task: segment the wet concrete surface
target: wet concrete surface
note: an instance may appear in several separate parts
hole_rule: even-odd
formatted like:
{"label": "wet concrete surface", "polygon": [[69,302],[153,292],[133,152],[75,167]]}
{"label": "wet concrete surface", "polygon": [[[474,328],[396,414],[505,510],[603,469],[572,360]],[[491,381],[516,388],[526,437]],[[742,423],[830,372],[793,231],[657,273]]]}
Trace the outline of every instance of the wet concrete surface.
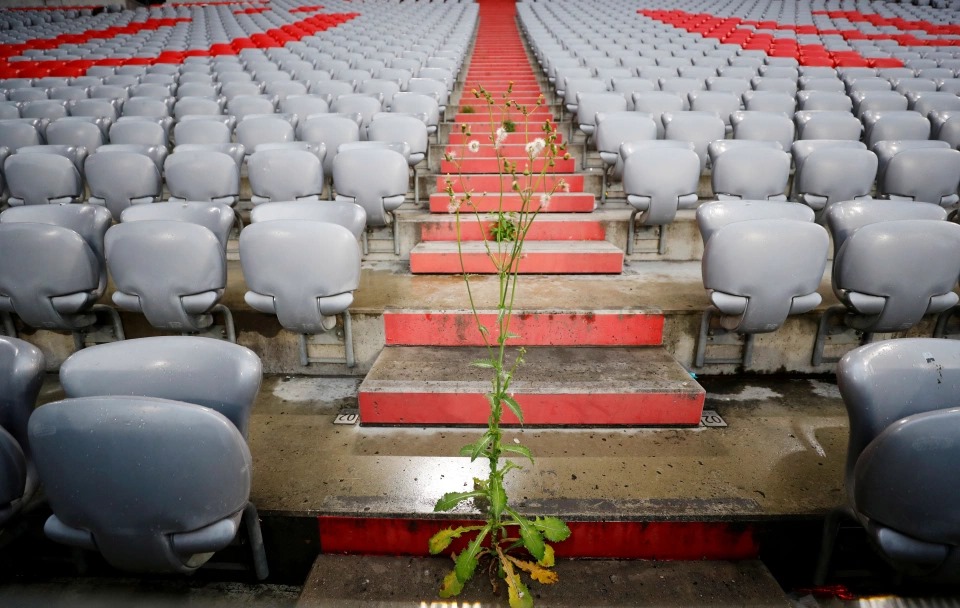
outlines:
{"label": "wet concrete surface", "polygon": [[[565,515],[587,518],[662,519],[756,519],[821,516],[841,500],[842,469],[846,451],[847,417],[835,385],[828,379],[721,377],[699,379],[707,392],[705,409],[715,409],[729,425],[725,428],[509,429],[505,441],[519,440],[533,451],[536,462],[510,474],[506,484],[510,495],[524,510],[538,512],[547,504],[566,509]],[[379,428],[333,424],[337,412],[355,409],[358,378],[311,378],[279,376],[266,378],[251,420],[250,442],[255,464],[253,498],[261,512],[300,515],[348,513],[430,515],[435,501],[445,492],[462,490],[471,485],[474,476],[483,475],[485,464],[456,456],[460,447],[477,439],[477,430],[450,428]]]}
{"label": "wet concrete surface", "polygon": [[[574,608],[618,606],[677,608],[698,606],[729,607],[783,608],[790,605],[785,595],[762,564],[755,561],[733,562],[715,562],[583,561],[563,560],[557,563],[558,583],[551,585],[531,584],[529,588],[537,605],[558,608]],[[453,563],[448,559],[335,556],[320,556],[306,583],[297,608],[359,607],[382,608],[460,606],[498,608],[508,606],[502,583],[495,595],[482,572],[467,584],[460,597],[443,602],[437,599],[436,590]]]}

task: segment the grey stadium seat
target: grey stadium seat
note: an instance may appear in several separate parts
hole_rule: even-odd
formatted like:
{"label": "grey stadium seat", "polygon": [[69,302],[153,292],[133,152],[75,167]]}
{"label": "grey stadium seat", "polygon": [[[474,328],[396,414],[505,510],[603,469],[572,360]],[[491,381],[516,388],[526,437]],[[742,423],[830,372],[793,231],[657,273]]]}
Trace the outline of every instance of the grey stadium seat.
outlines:
{"label": "grey stadium seat", "polygon": [[171,201],[178,200],[220,202],[233,206],[237,201],[240,189],[239,167],[233,158],[224,153],[205,150],[196,150],[180,151],[176,150],[164,162],[164,172],[166,183],[170,191]]}
{"label": "grey stadium seat", "polygon": [[957,191],[960,184],[960,151],[940,148],[911,148],[896,153],[886,163],[878,184],[878,189],[881,194],[892,199],[905,199],[932,203],[944,206],[952,206],[960,200]]}
{"label": "grey stadium seat", "polygon": [[119,219],[123,222],[162,220],[187,222],[204,226],[214,233],[221,245],[222,249],[226,251],[230,234],[235,222],[235,213],[229,206],[219,203],[189,201],[191,202],[171,202],[155,205],[138,205],[125,209]]}
{"label": "grey stadium seat", "polygon": [[27,425],[42,384],[45,370],[45,360],[41,351],[33,345],[13,337],[0,336],[0,526],[6,524],[32,497],[39,485],[27,434]]}
{"label": "grey stadium seat", "polygon": [[287,201],[275,202],[259,205],[252,209],[250,215],[251,223],[263,222],[277,220],[306,220],[332,223],[340,225],[348,229],[357,239],[361,237],[366,227],[366,214],[362,207],[353,202],[335,201]]}
{"label": "grey stadium seat", "polygon": [[714,194],[720,200],[731,198],[754,200],[769,200],[786,201],[785,193],[790,172],[790,155],[780,150],[774,150],[758,146],[739,146],[728,149],[716,157],[712,170],[711,181]]}
{"label": "grey stadium seat", "polygon": [[94,154],[87,159],[85,166],[85,173],[90,190],[90,203],[106,206],[115,220],[119,220],[121,213],[131,205],[156,202],[162,197],[163,183],[159,169],[154,160],[145,155],[132,151],[116,151]]}
{"label": "grey stadium seat", "polygon": [[254,204],[258,204],[273,201],[288,201],[300,199],[318,200],[323,188],[324,178],[321,160],[313,153],[305,150],[291,149],[273,149],[269,150],[257,150],[247,158],[248,176],[252,193],[251,199]]}
{"label": "grey stadium seat", "polygon": [[10,194],[8,201],[11,206],[65,203],[79,201],[83,194],[83,186],[80,173],[74,163],[69,158],[56,154],[12,154],[4,161],[4,172]]}
{"label": "grey stadium seat", "polygon": [[[368,226],[388,226],[393,220],[393,212],[403,203],[408,185],[408,174],[407,163],[401,153],[386,148],[361,148],[338,153],[333,162],[333,179],[337,194],[337,199],[356,203],[363,207],[367,215]],[[377,167],[376,173],[370,172],[369,167]]]}
{"label": "grey stadium seat", "polygon": [[[795,143],[793,149],[796,166],[794,177],[793,196],[799,201],[811,207],[816,213],[818,222],[822,222],[830,205],[837,202],[862,198],[870,198],[877,173],[878,163],[876,154],[862,147],[836,145],[814,146],[809,145],[822,142],[826,143],[831,140],[803,140]],[[842,141],[838,143],[860,144],[858,142]]]}

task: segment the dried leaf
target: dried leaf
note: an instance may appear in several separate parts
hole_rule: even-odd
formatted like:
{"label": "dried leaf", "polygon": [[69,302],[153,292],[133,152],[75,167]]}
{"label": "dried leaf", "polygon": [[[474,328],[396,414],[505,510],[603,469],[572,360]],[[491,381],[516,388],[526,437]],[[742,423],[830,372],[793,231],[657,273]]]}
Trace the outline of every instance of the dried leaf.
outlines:
{"label": "dried leaf", "polygon": [[533,608],[533,598],[529,591],[514,570],[509,560],[503,553],[498,550],[504,568],[505,578],[508,588],[509,604],[510,608]]}
{"label": "dried leaf", "polygon": [[465,527],[461,526],[456,528],[447,528],[440,531],[431,538],[428,543],[430,553],[436,555],[445,549],[451,544],[452,540],[459,537],[466,532],[483,529],[481,526],[475,526]]}
{"label": "dried leaf", "polygon": [[451,571],[443,580],[439,593],[440,598],[449,598],[459,595],[463,588],[463,583],[460,582],[455,571]]}
{"label": "dried leaf", "polygon": [[507,556],[509,560],[519,568],[529,573],[532,579],[543,584],[555,584],[558,580],[558,575],[554,572],[535,563],[519,560],[510,556]]}

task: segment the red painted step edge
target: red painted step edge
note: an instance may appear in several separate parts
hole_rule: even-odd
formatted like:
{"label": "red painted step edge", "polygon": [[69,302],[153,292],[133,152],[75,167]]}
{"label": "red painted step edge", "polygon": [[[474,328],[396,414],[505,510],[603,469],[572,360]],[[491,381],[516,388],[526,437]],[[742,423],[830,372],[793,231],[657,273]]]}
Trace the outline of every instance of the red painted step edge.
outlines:
{"label": "red painted step edge", "polygon": [[[550,221],[542,216],[527,230],[526,241],[597,241],[605,239],[605,230],[603,224],[596,220],[574,220]],[[456,223],[448,219],[423,222],[421,226],[421,241],[456,241],[458,237]],[[464,241],[478,241],[491,237],[491,230],[494,224],[493,220],[476,221],[473,217],[462,217],[459,229],[459,238]]]}
{"label": "red painted step edge", "polygon": [[[475,193],[488,193],[511,192],[512,178],[507,175],[464,175],[462,178],[451,174],[450,179],[453,186],[454,192],[465,192],[471,189]],[[565,175],[549,175],[541,180],[536,176],[520,176],[518,181],[521,188],[526,188],[528,183],[532,186],[536,186],[535,192],[561,191],[561,181],[567,185],[566,191],[573,192],[582,192],[584,188],[584,174],[567,174]],[[436,182],[436,192],[446,192],[446,176],[438,175]]]}
{"label": "red painted step edge", "polygon": [[[520,337],[508,340],[508,345],[521,346],[648,346],[661,344],[664,318],[660,313],[621,311],[559,312],[543,312],[525,313],[517,311],[508,331]],[[484,341],[472,312],[448,311],[435,312],[421,311],[384,311],[385,345],[426,346],[483,346]],[[497,314],[493,312],[480,312],[479,321],[489,330],[489,339],[495,343],[498,337],[497,326]]]}
{"label": "red painted step edge", "polygon": [[[594,211],[596,206],[596,198],[593,194],[579,192],[555,193],[550,197],[549,206],[545,209],[541,209],[541,213],[588,213]],[[495,193],[485,195],[476,193],[472,196],[470,205],[460,207],[460,213],[487,212],[496,212],[501,210],[500,195]],[[451,213],[451,199],[444,191],[430,195],[430,212],[435,213]],[[502,212],[518,212],[522,210],[522,200],[519,194],[511,193],[505,193],[503,197]],[[530,210],[534,209],[540,204],[539,198],[530,202]],[[458,196],[458,201],[462,204],[462,198]]]}
{"label": "red painted step edge", "polygon": [[[500,161],[496,158],[479,158],[467,157],[454,161],[441,161],[440,171],[445,174],[455,174],[459,172],[466,174],[489,174],[498,173],[500,168]],[[528,168],[532,173],[573,173],[576,169],[576,162],[573,158],[565,160],[561,158],[555,159],[552,166],[548,165],[543,158],[534,159],[532,166],[527,156],[516,156],[504,159],[516,164],[520,173]]]}
{"label": "red painted step edge", "polygon": [[[604,252],[586,253],[574,250],[568,252],[525,252],[517,264],[517,274],[621,274],[623,267],[623,252]],[[464,252],[461,266],[461,258],[456,251],[448,252],[419,252],[415,250],[410,253],[410,265],[412,274],[459,274],[463,272],[478,274],[494,274],[498,272],[496,268],[485,252],[477,253]]]}
{"label": "red painted step edge", "polygon": [[[648,559],[663,560],[736,560],[755,559],[760,553],[756,527],[749,523],[689,521],[566,521],[572,535],[565,541],[553,545],[558,558]],[[457,520],[373,517],[320,515],[318,519],[320,545],[322,553],[427,556],[428,540],[439,531],[450,526],[467,526],[482,523],[476,520]],[[455,540],[448,551],[460,552],[471,537]]]}

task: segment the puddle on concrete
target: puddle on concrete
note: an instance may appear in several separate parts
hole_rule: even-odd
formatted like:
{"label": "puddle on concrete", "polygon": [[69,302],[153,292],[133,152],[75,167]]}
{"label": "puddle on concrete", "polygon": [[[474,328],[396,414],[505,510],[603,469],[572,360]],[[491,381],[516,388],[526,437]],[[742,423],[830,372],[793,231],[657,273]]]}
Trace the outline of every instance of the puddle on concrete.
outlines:
{"label": "puddle on concrete", "polygon": [[340,378],[304,377],[302,378],[292,378],[276,383],[273,388],[273,394],[276,398],[291,402],[332,402],[355,398],[357,393],[360,380],[356,378]]}
{"label": "puddle on concrete", "polygon": [[841,395],[838,386],[835,384],[812,379],[808,381],[814,394],[820,397],[832,399],[841,399]]}
{"label": "puddle on concrete", "polygon": [[781,399],[783,395],[766,387],[746,386],[737,393],[724,394],[708,393],[706,399],[724,402],[735,401],[761,401],[771,399]]}

